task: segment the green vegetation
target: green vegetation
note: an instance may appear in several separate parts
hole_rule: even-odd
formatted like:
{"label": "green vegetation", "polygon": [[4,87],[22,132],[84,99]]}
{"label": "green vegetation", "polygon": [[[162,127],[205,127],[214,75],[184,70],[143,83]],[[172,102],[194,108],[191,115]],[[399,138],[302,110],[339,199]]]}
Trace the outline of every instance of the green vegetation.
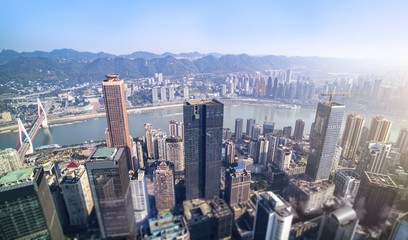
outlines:
{"label": "green vegetation", "polygon": [[152,91],[150,90],[145,89],[145,90],[138,91],[138,92],[130,96],[129,99],[131,102],[133,106],[135,106],[147,104],[152,103]]}

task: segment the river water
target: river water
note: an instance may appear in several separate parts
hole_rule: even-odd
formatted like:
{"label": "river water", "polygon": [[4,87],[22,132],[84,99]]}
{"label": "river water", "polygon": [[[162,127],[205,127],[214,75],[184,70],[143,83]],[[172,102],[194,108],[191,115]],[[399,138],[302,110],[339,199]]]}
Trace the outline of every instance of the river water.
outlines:
{"label": "river water", "polygon": [[[315,117],[315,109],[277,109],[269,106],[255,105],[243,105],[225,104],[224,109],[224,127],[229,128],[234,131],[235,118],[240,117],[244,119],[244,127],[243,131],[246,131],[246,118],[255,118],[258,124],[262,124],[265,120],[265,115],[269,121],[275,122],[275,129],[281,129],[285,126],[292,126],[293,132],[296,119],[303,119],[305,122],[305,134],[309,133],[311,125]],[[101,140],[105,139],[104,133],[107,126],[106,118],[102,117],[95,119],[89,119],[67,125],[53,126],[49,128],[39,130],[33,142],[34,147],[50,144],[71,145],[85,142],[91,140]],[[144,124],[148,122],[152,124],[154,128],[160,128],[168,133],[168,124],[170,120],[182,121],[183,116],[182,111],[182,107],[178,107],[145,112],[128,114],[129,127],[131,136],[136,137],[144,134]],[[0,149],[9,147],[14,148],[16,147],[17,132],[6,133],[0,134]],[[400,128],[408,127],[408,121],[389,118],[393,123],[390,141],[396,141]],[[368,125],[372,116],[362,116],[366,118],[366,125]]]}

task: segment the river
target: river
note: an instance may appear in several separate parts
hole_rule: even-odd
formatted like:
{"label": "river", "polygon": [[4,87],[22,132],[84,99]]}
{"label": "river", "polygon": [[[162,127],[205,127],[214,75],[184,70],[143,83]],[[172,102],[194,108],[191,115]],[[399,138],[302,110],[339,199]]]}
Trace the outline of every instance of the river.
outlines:
{"label": "river", "polygon": [[[247,105],[225,104],[224,111],[224,127],[229,128],[234,131],[235,118],[240,117],[244,119],[244,131],[246,130],[246,118],[255,118],[258,124],[262,124],[265,120],[265,115],[269,121],[275,122],[275,129],[281,129],[285,126],[292,126],[293,132],[296,119],[303,119],[305,122],[305,134],[310,133],[310,127],[315,117],[315,109],[277,109],[269,106],[255,105]],[[39,130],[33,142],[34,147],[50,144],[71,145],[85,142],[91,140],[101,140],[105,139],[104,133],[107,126],[106,117],[84,120],[67,125],[63,125],[57,124],[48,128]],[[161,109],[153,111],[147,111],[139,113],[132,113],[128,114],[130,132],[131,136],[136,137],[144,134],[143,125],[148,122],[152,124],[154,128],[160,128],[168,133],[168,124],[170,120],[174,119],[181,122],[183,117],[182,111],[182,107],[173,108]],[[4,133],[0,135],[0,149],[10,147],[15,149],[17,136],[16,132]],[[408,123],[404,120],[400,120],[389,118],[393,123],[390,141],[396,141],[400,128],[408,127]],[[366,126],[369,125],[372,116],[362,116],[366,118]]]}

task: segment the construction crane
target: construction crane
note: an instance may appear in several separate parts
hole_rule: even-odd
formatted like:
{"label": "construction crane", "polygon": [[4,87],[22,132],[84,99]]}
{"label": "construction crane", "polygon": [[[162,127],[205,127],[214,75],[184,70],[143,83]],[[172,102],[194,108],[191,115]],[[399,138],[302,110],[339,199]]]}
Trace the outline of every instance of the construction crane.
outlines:
{"label": "construction crane", "polygon": [[359,94],[336,94],[331,91],[329,92],[331,93],[325,94],[321,94],[321,96],[330,96],[328,104],[331,105],[332,103],[333,96],[352,96],[361,95]]}

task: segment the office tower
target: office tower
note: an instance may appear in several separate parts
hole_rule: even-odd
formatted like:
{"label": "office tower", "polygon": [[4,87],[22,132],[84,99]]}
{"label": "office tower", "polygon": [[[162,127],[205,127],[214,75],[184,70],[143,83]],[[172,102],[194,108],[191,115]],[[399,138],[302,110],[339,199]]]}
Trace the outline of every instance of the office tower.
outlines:
{"label": "office tower", "polygon": [[292,222],[293,216],[290,205],[285,202],[282,198],[272,192],[264,192],[257,195],[256,212],[253,230],[253,240],[262,240],[269,239],[267,240],[278,239],[285,240],[289,239],[290,230]]}
{"label": "office tower", "polygon": [[408,151],[408,129],[406,128],[402,129],[401,129],[396,143],[396,147],[399,148],[399,152],[402,153],[407,153]]}
{"label": "office tower", "polygon": [[222,199],[216,198],[209,200],[197,199],[187,200],[183,202],[184,213],[190,233],[190,240],[197,240],[229,239],[231,235],[231,231],[233,222],[233,214],[227,203]]}
{"label": "office tower", "polygon": [[149,199],[145,177],[144,171],[142,170],[138,170],[135,174],[135,176],[132,176],[129,183],[131,195],[132,195],[133,211],[135,223],[140,227],[143,223],[148,217],[150,210]]}
{"label": "office tower", "polygon": [[360,186],[355,199],[353,208],[355,209],[360,220],[360,225],[370,228],[382,228],[387,220],[395,199],[396,199],[398,187],[388,175],[368,172],[364,172],[362,175]]}
{"label": "office tower", "polygon": [[167,209],[171,209],[174,207],[175,203],[174,180],[174,176],[173,169],[165,162],[160,162],[156,169],[153,173],[154,185],[154,191],[156,207],[158,211]]}
{"label": "office tower", "polygon": [[230,129],[228,128],[223,128],[222,139],[228,140],[232,138],[232,133]]}
{"label": "office tower", "polygon": [[247,171],[245,166],[242,165],[237,167],[227,169],[225,175],[225,199],[228,204],[233,207],[239,204],[246,204],[249,197],[249,193],[251,180],[251,175],[249,171]]}
{"label": "office tower", "polygon": [[339,136],[345,109],[344,105],[333,102],[329,103],[319,103],[317,108],[314,126],[312,130],[312,136],[310,140],[310,151],[306,168],[306,174],[314,180],[328,179],[329,177],[334,155],[336,150],[336,146]]}
{"label": "office tower", "polygon": [[367,141],[371,141],[388,143],[389,138],[392,124],[392,122],[388,120],[384,117],[377,115],[377,116],[372,118],[370,125]]}
{"label": "office tower", "polygon": [[221,87],[221,94],[222,96],[226,96],[227,92],[227,86],[224,84],[222,84]]}
{"label": "office tower", "polygon": [[364,171],[376,173],[385,173],[386,169],[389,164],[389,156],[391,149],[392,145],[388,144],[373,142],[369,142],[360,155],[360,158],[358,164],[357,170],[360,175]]}
{"label": "office tower", "polygon": [[128,168],[126,163],[127,155],[125,148],[97,148],[92,154],[86,162],[86,166],[89,182],[94,203],[94,207],[102,239],[103,238],[127,237],[133,235],[133,225],[134,225],[131,194],[129,190],[129,179]]}
{"label": "office tower", "polygon": [[329,214],[324,216],[322,221],[322,225],[319,233],[318,240],[326,240],[330,239],[335,240],[350,240],[354,239],[355,230],[356,230],[359,220],[355,211],[351,207],[345,206],[340,208]]}
{"label": "office tower", "polygon": [[273,133],[275,124],[274,122],[267,122],[265,121],[263,125],[263,135],[265,135],[265,136],[270,133]]}
{"label": "office tower", "polygon": [[154,130],[152,125],[150,123],[146,123],[144,126],[145,137],[145,141],[147,152],[147,157],[150,159],[154,158],[154,151],[153,140],[153,136],[156,131]]}
{"label": "office tower", "polygon": [[262,127],[260,125],[256,124],[255,124],[252,129],[252,133],[251,135],[253,139],[259,139],[259,138],[261,135]]}
{"label": "office tower", "polygon": [[361,136],[361,135],[365,120],[357,114],[353,113],[352,113],[347,116],[347,118],[341,142],[341,146],[343,149],[342,154],[342,158],[345,159],[354,159],[357,151]]}
{"label": "office tower", "polygon": [[288,148],[281,145],[276,151],[275,156],[273,163],[274,166],[281,171],[284,171],[288,169],[290,165],[292,157],[292,151]]}
{"label": "office tower", "polygon": [[189,99],[189,90],[188,86],[184,86],[183,94],[184,98],[185,99]]}
{"label": "office tower", "polygon": [[155,88],[152,88],[152,103],[157,103],[158,101],[158,90],[155,86]]}
{"label": "office tower", "polygon": [[391,233],[389,237],[389,240],[404,240],[407,238],[408,234],[408,214],[403,214],[402,216],[398,218],[394,225]]}
{"label": "office tower", "polygon": [[290,138],[291,136],[292,128],[291,126],[287,126],[283,128],[283,134],[286,138]]}
{"label": "office tower", "polygon": [[5,239],[64,239],[59,219],[46,180],[43,167],[37,168],[30,168],[9,172],[4,176],[0,178],[0,236]]}
{"label": "office tower", "polygon": [[285,75],[286,79],[285,78],[286,82],[286,83],[290,83],[291,79],[292,72],[291,69],[288,69],[286,73],[286,77]]}
{"label": "office tower", "polygon": [[228,141],[225,145],[225,161],[229,163],[234,163],[235,155],[235,145],[232,141]]}
{"label": "office tower", "polygon": [[252,137],[252,133],[254,125],[256,124],[256,120],[254,119],[247,119],[246,131],[246,135],[250,137]]}
{"label": "office tower", "polygon": [[186,199],[202,198],[209,199],[219,195],[220,172],[222,157],[222,136],[224,104],[214,99],[206,101],[189,101],[185,102],[183,107],[184,123],[184,131],[185,167]]}
{"label": "office tower", "polygon": [[175,87],[171,86],[169,88],[169,100],[170,102],[174,101],[174,88]]}
{"label": "office tower", "polygon": [[107,122],[108,127],[109,137],[112,147],[118,148],[125,147],[127,159],[128,169],[134,169],[131,153],[131,141],[129,133],[128,121],[126,107],[126,100],[124,92],[124,85],[123,80],[119,80],[119,75],[115,74],[109,74],[111,75],[106,75],[107,79],[102,82],[102,85],[104,100]]}
{"label": "office tower", "polygon": [[257,141],[257,149],[256,154],[254,157],[254,158],[256,161],[256,163],[261,164],[265,166],[267,166],[268,155],[268,151],[269,143],[267,139],[265,137],[261,136]]}
{"label": "office tower", "polygon": [[141,238],[144,240],[168,240],[172,239],[183,240],[190,240],[190,234],[188,229],[187,224],[183,216],[175,216],[170,213],[166,213],[165,215],[161,215],[156,218],[156,217],[149,219],[149,231],[144,234]]}
{"label": "office tower", "polygon": [[65,202],[66,208],[68,212],[69,220],[71,226],[79,226],[86,227],[88,222],[88,218],[94,206],[88,178],[85,166],[80,164],[76,162],[71,162],[67,167],[61,174],[62,180],[60,184]]}
{"label": "office tower", "polygon": [[173,164],[174,167],[175,177],[177,179],[184,176],[185,165],[184,152],[184,145],[182,140],[181,137],[177,136],[172,136],[166,139],[166,147],[167,161],[168,161]]}
{"label": "office tower", "polygon": [[183,138],[184,126],[183,122],[178,122],[175,120],[170,120],[169,123],[169,130],[170,136],[178,136],[182,138]]}
{"label": "office tower", "polygon": [[243,119],[241,118],[236,118],[235,121],[235,137],[237,140],[242,138],[243,128]]}
{"label": "office tower", "polygon": [[295,124],[295,128],[294,135],[295,141],[302,141],[303,137],[304,130],[305,124],[305,122],[301,119],[297,119]]}
{"label": "office tower", "polygon": [[360,183],[361,176],[353,169],[337,169],[334,173],[334,175],[332,181],[335,184],[334,195],[344,198],[353,198],[356,196]]}
{"label": "office tower", "polygon": [[167,98],[166,91],[167,91],[165,86],[164,86],[160,88],[161,92],[161,102],[167,102]]}
{"label": "office tower", "polygon": [[5,148],[7,149],[0,150],[0,176],[1,176],[5,173],[12,171],[14,171],[20,169],[22,164],[20,160],[19,156],[16,150],[11,148]]}

